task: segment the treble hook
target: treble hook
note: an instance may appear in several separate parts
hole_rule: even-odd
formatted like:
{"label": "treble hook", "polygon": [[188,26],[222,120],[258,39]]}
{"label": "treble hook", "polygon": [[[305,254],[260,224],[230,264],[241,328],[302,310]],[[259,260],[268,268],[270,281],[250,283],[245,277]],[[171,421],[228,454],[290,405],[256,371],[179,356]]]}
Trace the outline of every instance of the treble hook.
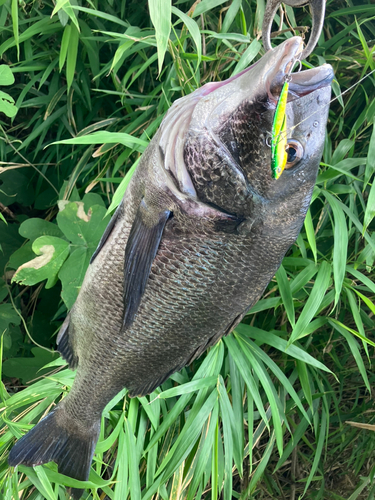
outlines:
{"label": "treble hook", "polygon": [[302,59],[306,59],[314,49],[318,41],[323,27],[325,12],[325,6],[326,0],[287,0],[282,2],[279,0],[268,0],[265,11],[263,22],[262,31],[263,45],[266,51],[272,50],[270,39],[271,28],[273,20],[277,10],[282,3],[292,7],[301,7],[309,4],[312,16],[312,31],[307,45],[300,57]]}

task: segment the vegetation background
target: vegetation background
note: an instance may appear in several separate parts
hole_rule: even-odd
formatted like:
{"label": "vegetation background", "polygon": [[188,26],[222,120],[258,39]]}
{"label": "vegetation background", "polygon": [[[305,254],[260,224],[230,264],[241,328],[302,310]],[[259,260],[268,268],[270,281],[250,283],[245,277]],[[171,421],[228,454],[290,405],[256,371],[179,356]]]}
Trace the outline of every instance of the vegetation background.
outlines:
{"label": "vegetation background", "polygon": [[[261,300],[230,335],[148,397],[129,399],[125,390],[107,406],[89,481],[85,485],[84,499],[140,499],[294,499],[304,494],[308,499],[375,499],[375,449],[374,361],[374,284],[375,146],[374,5],[370,0],[328,0],[323,34],[306,67],[327,62],[334,66],[336,77],[323,158],[310,209],[303,230]],[[90,257],[112,212],[118,203],[141,154],[172,102],[206,82],[224,79],[248,66],[264,54],[259,38],[264,8],[264,0],[205,0],[199,1],[139,0],[117,1],[45,0],[0,0],[0,84],[4,90],[0,92],[0,198],[2,217],[0,224],[0,326],[2,358],[0,460],[0,486],[2,499],[65,499],[65,487],[82,484],[58,473],[56,464],[12,470],[6,465],[9,448],[68,392],[74,377],[54,351],[56,333],[76,297]],[[275,44],[310,25],[309,10],[287,8]],[[52,260],[45,266],[43,256],[51,244],[55,248]],[[40,267],[16,269],[38,256]]]}

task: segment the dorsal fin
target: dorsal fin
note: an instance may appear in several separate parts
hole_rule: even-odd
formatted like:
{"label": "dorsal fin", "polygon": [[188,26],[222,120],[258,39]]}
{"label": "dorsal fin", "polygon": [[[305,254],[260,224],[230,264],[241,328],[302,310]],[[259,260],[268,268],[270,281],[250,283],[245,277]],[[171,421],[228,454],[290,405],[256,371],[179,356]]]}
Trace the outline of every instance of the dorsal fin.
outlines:
{"label": "dorsal fin", "polygon": [[60,353],[64,360],[68,362],[69,368],[73,370],[77,368],[79,360],[78,355],[74,351],[72,339],[73,332],[70,323],[70,315],[69,313],[62,325],[57,338],[57,349]]}
{"label": "dorsal fin", "polygon": [[90,260],[90,264],[92,264],[95,259],[106,242],[116,224],[117,221],[122,211],[122,201],[119,206],[117,208],[106,228],[101,238],[97,247]]}

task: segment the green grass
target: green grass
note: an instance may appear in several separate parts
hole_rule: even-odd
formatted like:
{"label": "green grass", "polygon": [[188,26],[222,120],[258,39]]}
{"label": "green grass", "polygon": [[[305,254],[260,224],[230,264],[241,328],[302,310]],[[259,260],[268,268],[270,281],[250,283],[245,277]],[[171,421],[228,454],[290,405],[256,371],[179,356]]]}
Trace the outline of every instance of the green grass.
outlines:
{"label": "green grass", "polygon": [[[315,65],[327,62],[333,65],[336,77],[321,168],[304,228],[263,296],[233,333],[146,398],[129,399],[124,390],[106,408],[100,437],[84,499],[139,499],[297,499],[301,494],[310,499],[375,499],[373,375],[375,294],[374,275],[375,156],[374,41],[373,3],[364,0],[355,4],[328,0],[324,33],[308,63]],[[209,81],[223,80],[263,56],[258,36],[263,14],[264,2],[204,0],[196,5],[191,2],[164,2],[162,18],[157,0],[147,1],[71,3],[0,2],[0,54],[15,76],[15,83],[5,88],[19,110],[13,119],[0,115],[0,204],[6,223],[0,221],[1,264],[0,297],[0,323],[2,356],[0,466],[0,486],[4,499],[65,499],[64,486],[78,486],[78,482],[60,475],[55,464],[11,470],[6,463],[10,446],[68,392],[74,376],[54,353],[56,333],[74,299],[100,232],[77,216],[79,206],[103,217],[108,206],[111,212],[119,202],[139,157],[173,101]],[[61,257],[45,275],[26,275],[24,286],[10,279],[19,265],[35,257],[33,250],[41,246],[39,238],[60,239]],[[310,23],[309,9],[286,10],[292,27]],[[87,237],[84,244],[71,229],[72,222],[80,223]],[[275,44],[292,35],[284,21],[283,33],[274,40]],[[66,209],[59,213],[57,201],[65,199]],[[346,422],[365,424],[362,429]]]}

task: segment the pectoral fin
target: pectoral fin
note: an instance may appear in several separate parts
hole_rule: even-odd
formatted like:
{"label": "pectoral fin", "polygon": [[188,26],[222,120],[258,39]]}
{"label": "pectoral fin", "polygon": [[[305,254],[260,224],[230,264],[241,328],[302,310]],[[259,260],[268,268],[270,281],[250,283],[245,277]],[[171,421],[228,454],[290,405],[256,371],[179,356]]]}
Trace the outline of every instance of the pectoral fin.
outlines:
{"label": "pectoral fin", "polygon": [[[139,208],[130,232],[125,251],[124,280],[124,300],[125,308],[123,324],[125,329],[131,326],[133,322],[147,284],[152,264],[157,252],[165,225],[171,213],[168,209],[161,212],[155,217],[148,208],[143,199]],[[154,223],[150,223],[150,218]]]}

